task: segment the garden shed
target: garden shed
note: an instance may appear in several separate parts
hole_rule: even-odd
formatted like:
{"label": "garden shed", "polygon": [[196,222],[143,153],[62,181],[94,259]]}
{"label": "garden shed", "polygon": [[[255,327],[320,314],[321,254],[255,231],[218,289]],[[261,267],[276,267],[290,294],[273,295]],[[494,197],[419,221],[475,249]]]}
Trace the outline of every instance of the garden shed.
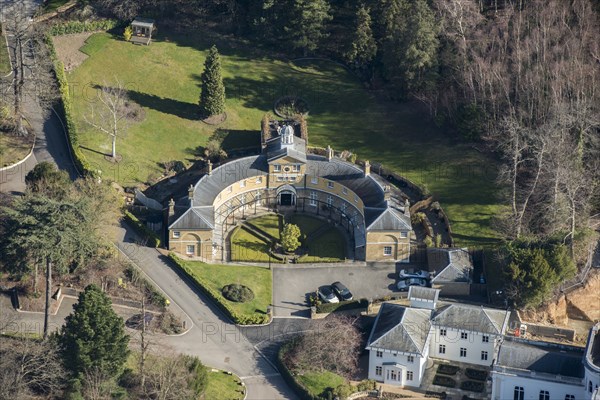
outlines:
{"label": "garden shed", "polygon": [[131,42],[135,44],[140,44],[149,45],[151,41],[152,35],[154,28],[155,21],[151,19],[141,18],[137,17],[139,18],[135,18],[131,24],[132,30]]}

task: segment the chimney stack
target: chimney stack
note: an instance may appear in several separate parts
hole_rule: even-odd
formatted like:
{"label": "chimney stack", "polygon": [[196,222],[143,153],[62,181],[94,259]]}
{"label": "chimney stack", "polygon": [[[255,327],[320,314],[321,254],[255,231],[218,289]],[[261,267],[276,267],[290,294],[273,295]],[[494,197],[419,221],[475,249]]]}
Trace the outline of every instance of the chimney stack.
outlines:
{"label": "chimney stack", "polygon": [[371,171],[371,166],[369,160],[366,160],[364,164],[364,173],[365,177],[369,176]]}
{"label": "chimney stack", "polygon": [[330,161],[333,157],[333,153],[334,155],[333,149],[328,145],[326,150],[327,156],[327,160]]}
{"label": "chimney stack", "polygon": [[388,204],[391,198],[391,192],[390,187],[389,185],[385,185],[383,189],[384,189],[384,199]]}
{"label": "chimney stack", "polygon": [[193,185],[190,184],[190,185],[188,189],[188,199],[191,200],[193,199],[194,195],[194,189]]}
{"label": "chimney stack", "polygon": [[168,204],[168,213],[169,217],[173,216],[175,213],[175,203],[173,199],[174,198],[171,198]]}
{"label": "chimney stack", "polygon": [[209,158],[209,160],[207,160],[207,174],[210,175],[212,174],[212,163]]}

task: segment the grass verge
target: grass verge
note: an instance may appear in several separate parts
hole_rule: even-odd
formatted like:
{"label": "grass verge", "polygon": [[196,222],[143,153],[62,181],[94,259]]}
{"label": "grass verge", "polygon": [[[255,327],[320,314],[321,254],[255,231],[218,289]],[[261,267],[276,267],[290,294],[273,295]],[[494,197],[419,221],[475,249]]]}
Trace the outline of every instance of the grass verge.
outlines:
{"label": "grass verge", "polygon": [[[268,322],[267,308],[272,303],[272,275],[270,270],[262,267],[210,264],[194,261],[185,261],[171,253],[170,257],[181,270],[196,283],[201,290],[214,300],[224,313],[236,323],[243,325],[260,324]],[[253,300],[245,303],[232,302],[224,298],[221,291],[224,286],[233,283],[238,283],[248,287],[253,291],[255,296]]]}
{"label": "grass verge", "polygon": [[211,400],[214,399],[227,399],[240,400],[244,398],[243,389],[241,385],[241,380],[235,375],[229,374],[223,371],[213,371],[209,370],[208,375],[208,383],[207,388],[201,399]]}

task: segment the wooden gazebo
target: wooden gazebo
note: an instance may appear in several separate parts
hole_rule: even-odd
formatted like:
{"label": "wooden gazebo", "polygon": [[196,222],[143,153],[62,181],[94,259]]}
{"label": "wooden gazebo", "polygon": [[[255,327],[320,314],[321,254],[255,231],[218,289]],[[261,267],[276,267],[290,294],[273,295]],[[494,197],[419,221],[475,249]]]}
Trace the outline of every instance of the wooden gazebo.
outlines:
{"label": "wooden gazebo", "polygon": [[154,28],[154,23],[155,21],[151,19],[141,18],[137,17],[131,24],[132,30],[131,42],[135,44],[149,45],[151,41],[152,35]]}

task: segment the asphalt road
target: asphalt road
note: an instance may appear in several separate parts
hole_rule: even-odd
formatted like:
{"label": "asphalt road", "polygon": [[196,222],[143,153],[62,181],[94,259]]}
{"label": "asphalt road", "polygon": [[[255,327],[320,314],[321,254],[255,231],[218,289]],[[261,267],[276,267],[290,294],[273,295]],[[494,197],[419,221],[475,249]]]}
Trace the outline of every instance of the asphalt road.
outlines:
{"label": "asphalt road", "polygon": [[329,284],[339,281],[345,284],[353,294],[355,299],[364,298],[374,298],[397,293],[396,287],[397,275],[402,266],[398,266],[393,265],[369,266],[355,266],[308,267],[286,266],[279,266],[273,267],[273,294],[274,316],[279,317],[309,317],[309,310],[307,297],[311,292],[315,292],[318,286]]}

